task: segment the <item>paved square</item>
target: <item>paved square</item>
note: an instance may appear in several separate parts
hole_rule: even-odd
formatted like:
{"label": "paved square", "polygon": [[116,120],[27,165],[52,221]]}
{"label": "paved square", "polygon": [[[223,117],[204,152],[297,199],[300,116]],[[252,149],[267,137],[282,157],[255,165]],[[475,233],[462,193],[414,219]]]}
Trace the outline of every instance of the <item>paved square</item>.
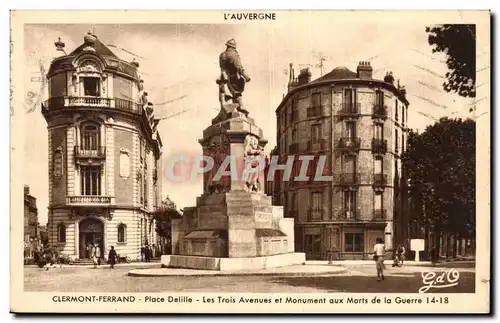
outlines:
{"label": "paved square", "polygon": [[[446,264],[433,268],[413,266],[407,266],[400,268],[387,267],[385,282],[377,282],[375,276],[375,269],[372,263],[341,266],[347,269],[346,273],[336,275],[320,276],[288,276],[284,275],[270,276],[249,276],[201,277],[197,276],[171,277],[132,277],[127,275],[129,271],[139,268],[153,268],[140,266],[117,266],[115,270],[103,265],[97,269],[81,267],[52,268],[48,271],[33,267],[24,267],[25,291],[64,292],[211,292],[285,293],[313,292],[317,293],[328,292],[383,293],[414,293],[423,286],[421,272],[431,270],[440,273],[455,267],[460,273],[458,285],[453,287],[429,290],[428,292],[451,293],[475,293],[475,279],[474,264]],[[304,265],[308,267],[315,265]]]}

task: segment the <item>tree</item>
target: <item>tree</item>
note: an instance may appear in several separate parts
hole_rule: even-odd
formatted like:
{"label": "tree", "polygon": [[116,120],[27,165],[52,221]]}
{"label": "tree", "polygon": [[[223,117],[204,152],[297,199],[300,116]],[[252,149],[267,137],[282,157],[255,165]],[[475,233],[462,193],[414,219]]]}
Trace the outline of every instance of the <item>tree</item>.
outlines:
{"label": "tree", "polygon": [[455,92],[464,97],[468,97],[472,98],[476,97],[475,84],[476,86],[476,36],[475,25],[457,24],[445,24],[431,27],[426,27],[426,33],[428,33],[428,43],[433,47],[432,52],[443,52],[447,54],[447,58],[446,63],[449,70],[446,74],[446,81],[443,85],[444,90],[448,92]]}
{"label": "tree", "polygon": [[156,226],[155,230],[158,235],[162,240],[164,242],[162,247],[167,247],[171,240],[171,224],[173,219],[178,219],[183,218],[181,214],[175,207],[167,206],[163,206],[156,210],[153,214],[153,218],[156,222]]}
{"label": "tree", "polygon": [[[403,155],[403,165],[410,184],[409,190],[410,198],[420,204],[417,208],[421,214],[416,217],[422,226],[432,231],[438,236],[442,233],[448,233],[458,238],[473,238],[475,234],[475,122],[469,119],[465,120],[442,118],[435,124],[427,127],[425,131],[421,134],[410,132],[408,139],[408,149]],[[436,247],[440,248],[438,239]]]}

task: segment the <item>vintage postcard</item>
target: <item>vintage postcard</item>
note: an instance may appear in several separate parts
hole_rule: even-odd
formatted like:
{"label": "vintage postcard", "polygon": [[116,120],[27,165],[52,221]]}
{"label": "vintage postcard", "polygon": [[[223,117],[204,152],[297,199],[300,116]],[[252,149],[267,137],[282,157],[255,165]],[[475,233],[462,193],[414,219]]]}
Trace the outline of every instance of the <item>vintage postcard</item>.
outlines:
{"label": "vintage postcard", "polygon": [[107,313],[490,313],[490,11],[65,11],[11,11],[11,312]]}

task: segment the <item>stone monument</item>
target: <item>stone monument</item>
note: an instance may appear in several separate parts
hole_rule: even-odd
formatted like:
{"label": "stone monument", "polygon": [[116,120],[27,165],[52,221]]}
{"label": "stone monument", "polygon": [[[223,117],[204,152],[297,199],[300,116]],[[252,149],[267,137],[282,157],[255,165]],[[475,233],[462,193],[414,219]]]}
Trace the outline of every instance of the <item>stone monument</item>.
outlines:
{"label": "stone monument", "polygon": [[[162,266],[214,270],[227,270],[260,269],[305,263],[305,253],[294,253],[294,219],[283,217],[283,207],[271,205],[271,198],[263,193],[264,172],[246,172],[247,167],[257,168],[264,160],[263,149],[267,142],[263,137],[263,132],[255,123],[244,106],[242,96],[245,85],[250,79],[243,68],[236,47],[236,42],[232,39],[226,43],[227,48],[220,56],[221,74],[217,80],[221,108],[220,112],[203,132],[203,138],[199,140],[203,150],[203,155],[212,157],[214,162],[212,170],[204,173],[203,193],[197,200],[195,207],[185,208],[182,219],[172,221],[172,255],[162,255]],[[243,163],[242,173],[237,170],[240,161]]]}

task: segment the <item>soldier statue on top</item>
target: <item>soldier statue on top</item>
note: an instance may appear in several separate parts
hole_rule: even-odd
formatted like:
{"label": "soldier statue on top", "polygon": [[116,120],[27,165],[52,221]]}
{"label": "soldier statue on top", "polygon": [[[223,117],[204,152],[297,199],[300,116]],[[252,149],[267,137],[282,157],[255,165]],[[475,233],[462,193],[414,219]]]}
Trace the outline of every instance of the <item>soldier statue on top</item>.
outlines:
{"label": "soldier statue on top", "polygon": [[245,84],[251,80],[249,76],[246,73],[242,65],[239,54],[236,49],[236,43],[234,39],[231,39],[226,42],[226,50],[220,54],[219,59],[221,74],[216,82],[219,86],[219,100],[221,104],[221,108],[230,100],[238,105],[237,110],[248,116],[248,111],[243,107],[242,94],[245,88]]}

